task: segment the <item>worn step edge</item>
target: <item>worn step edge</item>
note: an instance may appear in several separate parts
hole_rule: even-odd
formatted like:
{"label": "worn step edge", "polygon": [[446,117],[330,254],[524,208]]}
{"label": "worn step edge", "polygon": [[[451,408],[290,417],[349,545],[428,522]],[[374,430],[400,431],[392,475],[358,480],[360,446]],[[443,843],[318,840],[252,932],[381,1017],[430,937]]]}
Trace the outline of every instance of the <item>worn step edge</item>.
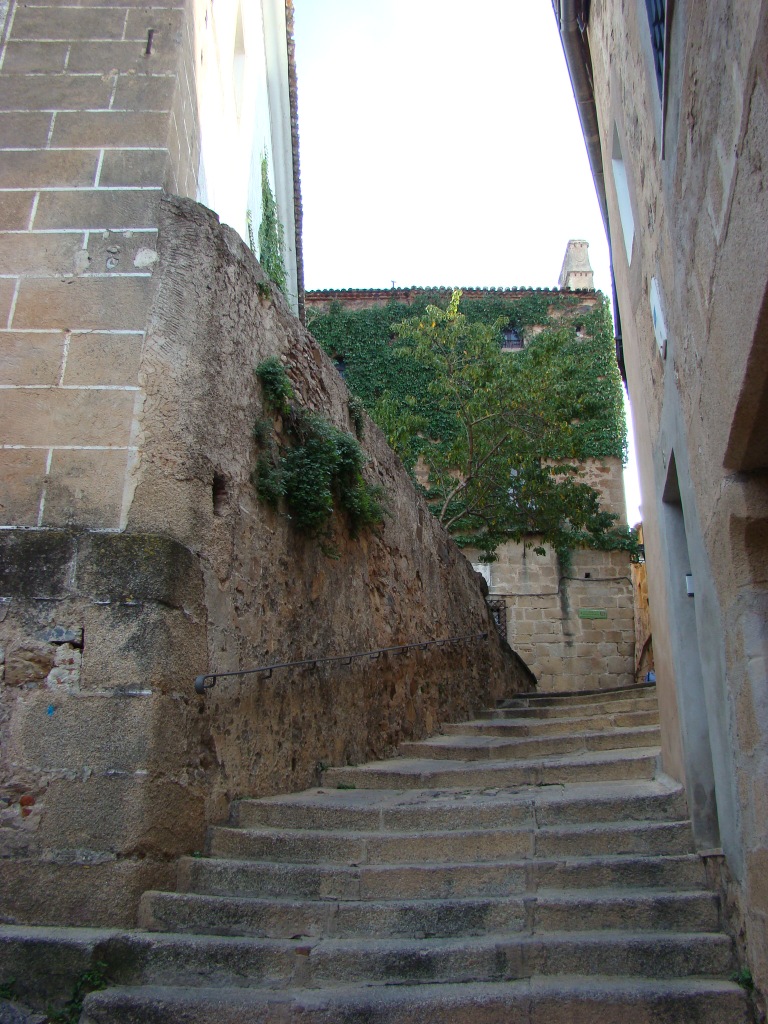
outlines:
{"label": "worn step edge", "polygon": [[323,785],[353,785],[359,788],[451,788],[473,786],[534,785],[573,781],[639,778],[651,779],[655,774],[660,751],[658,747],[625,749],[560,757],[555,756],[538,759],[473,762],[445,759],[394,759],[390,761],[373,762],[362,766],[327,769],[323,774]]}
{"label": "worn step edge", "polygon": [[395,900],[322,900],[218,896],[190,893],[145,892],[140,901],[138,926],[146,931],[200,934],[246,935],[273,938],[292,938],[298,935],[351,937],[358,933],[417,938],[496,934],[502,931],[533,932],[564,929],[577,911],[581,931],[605,928],[607,914],[613,929],[630,930],[715,931],[719,928],[719,901],[714,893],[702,890],[683,891],[594,889],[573,891],[549,890],[503,897]]}
{"label": "worn step edge", "polygon": [[253,895],[350,900],[384,898],[410,899],[430,892],[434,898],[510,895],[536,891],[543,888],[626,887],[668,888],[683,890],[706,885],[706,873],[701,859],[694,854],[645,856],[639,855],[549,858],[456,864],[367,865],[354,867],[340,865],[330,866],[215,859],[182,858],[179,864],[178,890],[185,892],[198,892],[211,895]]}
{"label": "worn step edge", "polygon": [[545,825],[549,816],[556,816],[558,822],[616,820],[620,815],[626,820],[682,820],[688,817],[685,791],[681,785],[664,775],[651,780],[616,780],[597,783],[572,783],[499,789],[493,792],[429,789],[420,794],[418,790],[342,790],[322,788],[282,796],[236,801],[232,808],[230,824],[235,827],[283,827],[296,829],[345,828],[360,831],[423,831],[435,819],[441,820],[441,828],[468,827],[486,827],[488,823],[505,818],[510,822],[525,817]]}
{"label": "worn step edge", "polygon": [[565,976],[499,983],[347,987],[332,989],[263,992],[245,989],[203,989],[191,990],[154,986],[137,989],[112,988],[86,996],[81,1024],[218,1024],[312,1024],[445,1024],[498,1024],[503,1019],[512,1024],[608,1024],[692,1024],[749,1024],[751,1016],[745,992],[732,982],[697,978],[663,980],[631,979],[596,976]]}
{"label": "worn step edge", "polygon": [[661,735],[659,725],[646,725],[632,728],[619,727],[597,731],[579,731],[573,734],[519,737],[505,737],[489,735],[468,735],[464,733],[452,733],[434,736],[424,740],[403,742],[398,749],[401,757],[439,757],[466,760],[498,759],[505,756],[517,761],[531,757],[627,748],[655,746],[659,744]]}
{"label": "worn step edge", "polygon": [[518,827],[414,832],[345,832],[295,829],[211,827],[206,849],[209,856],[246,860],[263,860],[295,863],[404,864],[423,861],[437,849],[441,857],[430,857],[434,863],[450,863],[466,859],[468,851],[478,861],[511,855],[525,858],[546,855],[548,849],[595,855],[601,853],[692,853],[694,848],[689,821],[628,821],[550,825],[522,825]]}

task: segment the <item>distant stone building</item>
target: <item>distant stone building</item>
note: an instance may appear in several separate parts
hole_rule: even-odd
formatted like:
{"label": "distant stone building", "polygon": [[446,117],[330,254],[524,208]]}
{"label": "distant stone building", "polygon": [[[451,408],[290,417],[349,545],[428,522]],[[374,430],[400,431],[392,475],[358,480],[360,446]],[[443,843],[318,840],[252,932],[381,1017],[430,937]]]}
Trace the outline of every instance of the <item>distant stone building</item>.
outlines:
{"label": "distant stone building", "polygon": [[768,836],[766,806],[768,783],[768,235],[768,3],[706,0],[624,4],[553,0],[601,207],[609,230],[630,397],[638,449],[653,648],[661,708],[664,769],[686,783],[698,848],[713,855],[723,854],[752,972],[764,994],[768,991]]}
{"label": "distant stone building", "polygon": [[[496,551],[497,560],[489,564],[480,563],[480,552],[467,547],[464,552],[487,582],[491,607],[508,641],[534,672],[541,690],[570,690],[630,685],[635,681],[633,599],[629,556],[624,551],[575,550],[569,576],[562,576],[555,553],[537,554],[531,544],[507,542]],[[600,298],[593,288],[593,275],[586,241],[569,241],[557,290],[493,289],[462,289],[462,299],[469,302],[490,297],[510,301],[535,294],[545,299],[551,294],[553,304],[563,292],[577,291],[579,302],[576,317],[595,307]],[[333,302],[350,311],[396,303],[411,304],[432,290],[398,288],[391,290],[328,290],[307,292],[305,298],[310,330],[314,317],[329,310]],[[622,460],[614,456],[587,460],[583,467],[584,479],[600,493],[604,509],[615,514],[622,525],[626,523]],[[523,334],[511,329],[500,342],[511,358],[523,344]],[[529,330],[532,337],[542,328],[533,324]]]}

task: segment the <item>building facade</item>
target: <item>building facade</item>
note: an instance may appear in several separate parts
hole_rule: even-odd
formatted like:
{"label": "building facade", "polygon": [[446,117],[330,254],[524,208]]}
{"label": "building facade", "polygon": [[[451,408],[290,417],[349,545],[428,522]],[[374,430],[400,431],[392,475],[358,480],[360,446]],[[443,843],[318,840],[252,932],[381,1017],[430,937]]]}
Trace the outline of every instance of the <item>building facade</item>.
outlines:
{"label": "building facade", "polygon": [[768,3],[719,0],[615,3],[584,0],[553,0],[598,193],[609,232],[627,379],[638,446],[653,649],[662,713],[664,766],[671,775],[685,780],[699,849],[712,855],[735,896],[752,973],[764,993],[768,987],[768,816],[765,809],[768,790],[768,488],[768,232]]}
{"label": "building facade", "polygon": [[261,158],[266,156],[286,239],[287,290],[295,312],[300,290],[296,242],[300,213],[295,122],[295,81],[289,69],[290,13],[281,0],[253,3],[170,0],[147,7],[126,1],[107,5],[46,3],[5,5],[0,56],[0,386],[0,521],[5,528],[80,526],[115,531],[125,527],[135,482],[144,396],[139,370],[155,285],[159,208],[164,191],[208,204],[246,240],[249,220],[257,232],[261,208]]}

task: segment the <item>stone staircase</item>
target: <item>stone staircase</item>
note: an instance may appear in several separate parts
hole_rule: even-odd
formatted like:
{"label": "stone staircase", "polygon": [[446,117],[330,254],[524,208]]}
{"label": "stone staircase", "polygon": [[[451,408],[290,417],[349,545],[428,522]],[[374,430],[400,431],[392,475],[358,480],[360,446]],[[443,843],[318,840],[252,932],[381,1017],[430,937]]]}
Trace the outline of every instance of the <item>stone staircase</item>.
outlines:
{"label": "stone staircase", "polygon": [[658,716],[654,687],[599,693],[518,697],[425,741],[404,744],[395,760],[325,771],[321,788],[297,794],[235,803],[230,825],[210,829],[206,857],[181,860],[177,892],[146,892],[141,903],[140,931],[113,935],[105,948],[115,986],[87,997],[81,1021],[93,1024],[467,1024],[747,1024],[753,1018],[745,993],[730,979],[736,968],[731,940],[722,932],[718,899],[706,886],[704,866],[694,851],[683,790],[658,771]]}

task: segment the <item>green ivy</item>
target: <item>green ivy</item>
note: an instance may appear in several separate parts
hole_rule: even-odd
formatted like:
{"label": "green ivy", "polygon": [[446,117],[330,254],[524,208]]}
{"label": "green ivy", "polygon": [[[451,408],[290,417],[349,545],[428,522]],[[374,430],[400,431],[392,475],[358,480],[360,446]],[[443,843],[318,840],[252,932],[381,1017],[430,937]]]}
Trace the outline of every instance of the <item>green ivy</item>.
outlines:
{"label": "green ivy", "polygon": [[274,357],[261,363],[256,369],[266,403],[282,417],[287,441],[278,441],[275,433],[265,436],[264,421],[258,421],[254,429],[254,438],[261,449],[253,475],[253,481],[259,498],[275,509],[282,503],[293,525],[302,532],[322,539],[328,537],[330,520],[337,508],[345,513],[352,537],[382,522],[384,517],[383,487],[368,484],[362,475],[366,457],[357,439],[351,434],[336,427],[322,416],[290,403],[293,392],[286,372],[280,361]]}
{"label": "green ivy", "polygon": [[[568,446],[541,454],[548,458],[626,458],[626,432],[621,381],[615,359],[612,321],[607,299],[586,311],[581,297],[576,294],[535,292],[515,299],[490,296],[479,299],[462,299],[459,308],[470,323],[503,320],[523,334],[527,347],[506,356],[517,361],[520,373],[535,372],[549,381],[551,401],[559,417],[572,425]],[[405,417],[418,417],[424,437],[447,437],[453,428],[452,419],[430,394],[430,373],[395,341],[395,324],[421,314],[431,304],[447,308],[450,291],[424,292],[412,305],[397,302],[353,311],[333,302],[327,312],[309,311],[308,326],[326,352],[334,359],[344,359],[346,383],[411,467],[419,454],[417,440],[409,452],[398,449],[396,438]]]}
{"label": "green ivy", "polygon": [[[285,369],[278,357],[273,356],[268,358],[259,364],[254,371],[261,384],[264,398],[270,409],[276,413],[287,413],[291,407],[289,401],[293,396],[293,390]],[[258,434],[264,432],[264,421],[258,421],[254,426],[254,435],[258,441]]]}
{"label": "green ivy", "polygon": [[284,260],[284,229],[278,217],[275,199],[269,182],[267,156],[264,152],[261,159],[261,197],[262,201],[261,220],[258,231],[259,261],[264,272],[285,294],[287,287],[287,277]]}

